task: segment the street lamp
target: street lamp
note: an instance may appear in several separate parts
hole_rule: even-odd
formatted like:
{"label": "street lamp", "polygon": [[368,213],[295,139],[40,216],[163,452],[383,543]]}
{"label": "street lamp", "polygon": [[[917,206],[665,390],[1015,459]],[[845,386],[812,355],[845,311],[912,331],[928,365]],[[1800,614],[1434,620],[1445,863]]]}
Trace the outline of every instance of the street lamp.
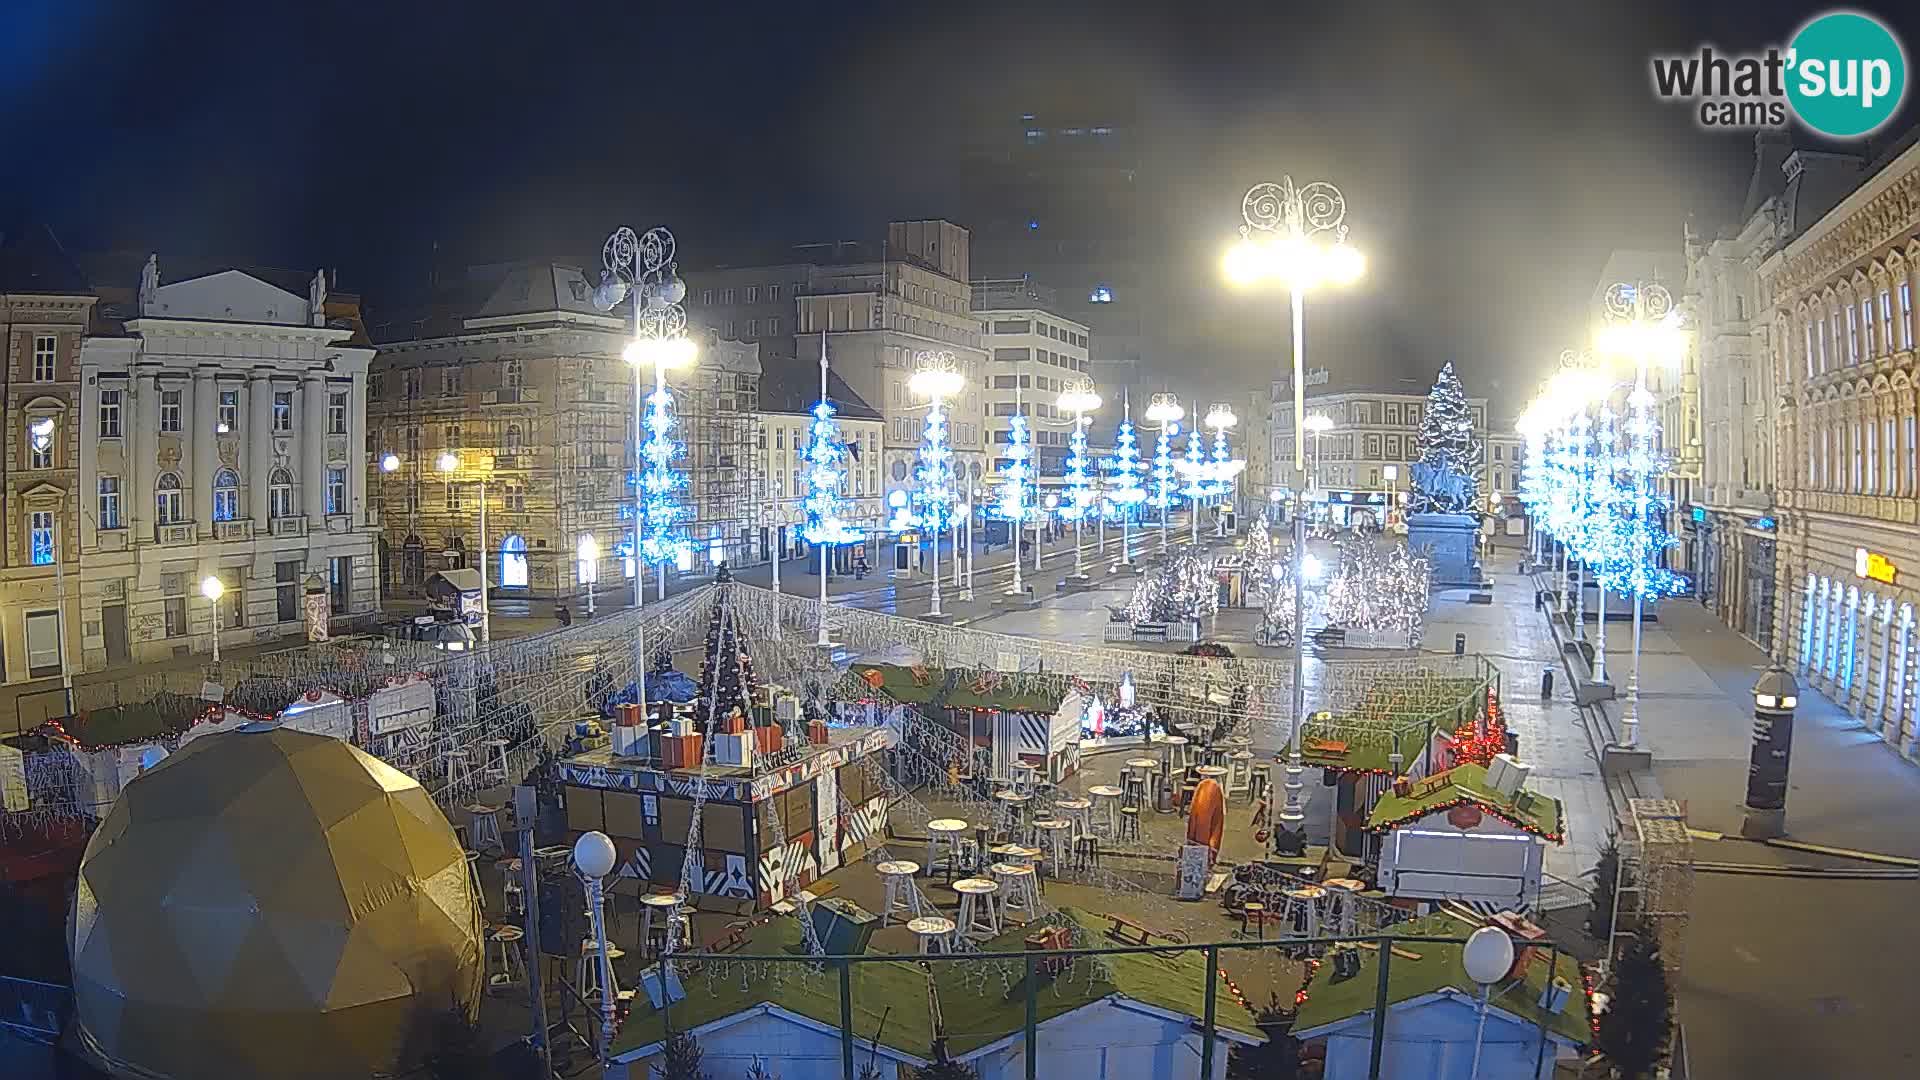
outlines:
{"label": "street lamp", "polygon": [[400,460],[398,456],[392,453],[387,453],[380,459],[380,469],[382,473],[391,473],[397,471],[400,465]]}
{"label": "street lamp", "polygon": [[[489,589],[487,577],[487,548],[488,544],[486,478],[483,474],[476,479],[480,503],[478,520],[479,534],[478,556],[481,581],[481,642],[490,642],[490,616]],[[447,484],[452,485],[458,483],[454,476],[460,466],[459,456],[451,451],[445,451],[439,457],[437,463],[439,471],[447,476]]]}
{"label": "street lamp", "polygon": [[[587,831],[574,844],[572,860],[586,887],[600,991],[599,1009],[601,1024],[598,1055],[603,1066],[607,1063],[615,1026],[615,997],[604,912],[604,893],[603,880],[613,869],[617,860],[617,852],[611,839],[602,831]],[[666,986],[668,981],[663,970],[662,987]]]}
{"label": "street lamp", "polygon": [[586,614],[591,617],[595,612],[594,595],[593,586],[597,579],[599,552],[597,542],[591,534],[582,534],[577,543],[578,575],[581,581],[586,587]]}
{"label": "street lamp", "polygon": [[212,651],[212,661],[216,666],[219,662],[219,620],[218,603],[225,591],[224,583],[215,575],[207,575],[200,584],[200,592],[210,603]]}
{"label": "street lamp", "polygon": [[[1070,455],[1067,461],[1067,477],[1070,501],[1066,513],[1074,523],[1075,569],[1069,580],[1079,584],[1085,584],[1089,578],[1084,566],[1084,551],[1082,547],[1082,523],[1094,503],[1094,497],[1088,485],[1087,430],[1090,420],[1089,414],[1098,410],[1102,401],[1090,379],[1076,378],[1068,382],[1057,403],[1059,408],[1073,414],[1074,426],[1070,438]],[[1101,540],[1104,544],[1104,531],[1102,527]]]}
{"label": "street lamp", "polygon": [[929,617],[943,617],[939,554],[940,540],[954,501],[951,453],[947,437],[947,419],[942,407],[943,400],[958,394],[965,384],[952,351],[920,351],[916,356],[917,369],[907,382],[910,392],[928,398],[930,402],[919,454],[921,461],[914,500],[919,506],[919,516],[932,546],[932,584]]}
{"label": "street lamp", "polygon": [[[1305,427],[1304,299],[1307,293],[1320,285],[1353,283],[1365,272],[1364,258],[1346,242],[1345,198],[1332,183],[1315,182],[1299,187],[1287,176],[1282,182],[1257,184],[1243,196],[1241,239],[1227,254],[1223,268],[1231,284],[1244,287],[1274,280],[1287,286],[1291,307],[1293,413],[1297,427]],[[1293,712],[1285,786],[1287,799],[1278,820],[1290,834],[1289,844],[1304,844],[1303,775],[1301,736],[1305,715],[1304,656],[1304,621],[1294,635]],[[1304,483],[1293,531],[1295,559],[1305,557]],[[1294,438],[1295,474],[1305,473],[1304,439]],[[1297,620],[1302,610],[1302,574],[1297,571],[1294,577],[1294,608]]]}
{"label": "street lamp", "polygon": [[1320,477],[1322,470],[1322,437],[1335,426],[1331,417],[1322,413],[1316,413],[1308,416],[1303,420],[1301,426],[1304,432],[1313,436],[1313,456],[1312,469],[1308,477],[1308,487],[1313,490],[1325,487]]}
{"label": "street lamp", "polygon": [[[1226,496],[1232,489],[1236,478],[1245,466],[1245,461],[1230,458],[1227,432],[1237,425],[1237,417],[1228,403],[1214,403],[1202,422],[1214,432],[1212,456],[1209,466],[1211,485],[1215,496],[1223,502]],[[1216,511],[1216,536],[1225,537],[1225,515]]]}
{"label": "street lamp", "polygon": [[1647,283],[1615,283],[1605,292],[1605,312],[1612,321],[1595,335],[1600,353],[1632,360],[1636,379],[1629,395],[1631,444],[1626,464],[1633,483],[1629,551],[1628,586],[1633,595],[1632,660],[1627,703],[1622,722],[1622,750],[1637,751],[1639,675],[1644,595],[1660,589],[1667,575],[1652,564],[1664,542],[1648,523],[1659,501],[1651,485],[1660,470],[1653,437],[1658,423],[1652,413],[1653,396],[1647,384],[1650,365],[1677,366],[1685,354],[1687,339],[1670,293],[1662,285]]}
{"label": "street lamp", "polygon": [[1158,427],[1153,470],[1155,489],[1151,501],[1160,510],[1160,550],[1164,553],[1168,546],[1168,510],[1173,498],[1171,491],[1174,468],[1172,461],[1172,442],[1180,432],[1179,422],[1186,414],[1173,393],[1159,393],[1152,396],[1146,415],[1147,420]]}

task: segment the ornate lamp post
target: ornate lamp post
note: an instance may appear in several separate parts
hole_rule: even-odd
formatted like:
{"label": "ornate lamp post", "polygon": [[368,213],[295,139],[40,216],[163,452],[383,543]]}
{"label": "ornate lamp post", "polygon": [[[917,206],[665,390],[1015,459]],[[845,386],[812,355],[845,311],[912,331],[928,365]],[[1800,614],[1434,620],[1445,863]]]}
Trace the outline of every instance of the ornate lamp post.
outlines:
{"label": "ornate lamp post", "polygon": [[597,579],[599,552],[597,542],[591,534],[581,534],[577,544],[578,576],[586,588],[586,613],[590,618],[595,612],[593,586]]}
{"label": "ornate lamp post", "polygon": [[1158,393],[1153,396],[1146,414],[1147,419],[1158,426],[1158,435],[1152,469],[1154,481],[1153,493],[1148,501],[1160,511],[1160,550],[1164,553],[1168,547],[1168,509],[1176,497],[1173,481],[1176,470],[1172,457],[1173,440],[1180,434],[1180,422],[1186,412],[1172,393]]}
{"label": "ornate lamp post", "polygon": [[[1236,478],[1245,467],[1245,461],[1231,458],[1227,434],[1237,423],[1237,417],[1228,403],[1214,403],[1202,422],[1214,432],[1212,455],[1209,464],[1210,485],[1219,506],[1233,489]],[[1216,536],[1225,537],[1225,514],[1216,513]]]}
{"label": "ornate lamp post", "polygon": [[1087,455],[1087,428],[1090,422],[1089,414],[1100,408],[1101,400],[1090,379],[1078,378],[1069,381],[1059,397],[1058,406],[1073,415],[1074,426],[1069,439],[1070,454],[1066,462],[1067,473],[1068,499],[1062,514],[1071,520],[1074,526],[1074,570],[1068,580],[1078,586],[1091,580],[1085,569],[1084,551],[1082,547],[1082,522],[1094,508],[1096,499],[1089,482],[1088,469],[1091,463]]}
{"label": "ornate lamp post", "polygon": [[917,517],[932,545],[932,586],[929,617],[943,617],[939,553],[940,541],[954,502],[952,456],[947,441],[947,422],[941,401],[958,393],[964,384],[952,351],[920,351],[916,356],[917,369],[909,381],[909,391],[929,398],[930,403],[920,452],[919,483],[913,499],[918,511]]}
{"label": "ornate lamp post", "polygon": [[[489,588],[487,576],[487,548],[488,544],[486,478],[484,473],[476,478],[479,500],[478,526],[480,531],[478,553],[481,582],[481,643],[490,643],[490,611]],[[449,484],[457,483],[453,476],[459,471],[460,461],[458,455],[451,451],[445,451],[438,457],[437,464],[439,471],[445,475]]]}
{"label": "ornate lamp post", "polygon": [[[1304,302],[1306,294],[1318,285],[1353,283],[1364,271],[1364,258],[1346,242],[1345,197],[1330,183],[1314,182],[1299,188],[1288,176],[1279,183],[1258,183],[1243,196],[1241,239],[1227,254],[1224,267],[1230,282],[1244,287],[1275,280],[1287,286],[1291,307],[1293,414],[1297,433],[1304,430]],[[1278,818],[1295,843],[1303,843],[1301,730],[1305,720],[1304,633],[1294,633],[1293,712],[1285,786],[1287,800]],[[1305,560],[1305,491],[1302,483],[1293,528],[1295,560]],[[1294,439],[1295,475],[1305,474],[1304,437]],[[1301,612],[1303,564],[1296,563],[1294,577],[1296,619]]]}
{"label": "ornate lamp post", "polygon": [[1676,366],[1688,343],[1669,291],[1654,283],[1615,283],[1605,293],[1605,312],[1611,322],[1600,331],[1597,343],[1602,354],[1627,358],[1634,364],[1635,380],[1629,395],[1629,445],[1626,464],[1632,487],[1629,504],[1626,586],[1633,596],[1632,660],[1620,750],[1638,751],[1638,692],[1644,597],[1672,592],[1675,576],[1656,564],[1659,553],[1672,539],[1652,521],[1662,502],[1654,489],[1654,478],[1664,471],[1664,462],[1656,447],[1657,420],[1653,414],[1654,397],[1647,384],[1651,365]]}
{"label": "ornate lamp post", "polygon": [[217,576],[207,575],[200,584],[201,594],[209,601],[211,624],[211,656],[213,665],[218,665],[220,658],[219,648],[220,642],[220,633],[218,604],[225,591],[224,583]]}

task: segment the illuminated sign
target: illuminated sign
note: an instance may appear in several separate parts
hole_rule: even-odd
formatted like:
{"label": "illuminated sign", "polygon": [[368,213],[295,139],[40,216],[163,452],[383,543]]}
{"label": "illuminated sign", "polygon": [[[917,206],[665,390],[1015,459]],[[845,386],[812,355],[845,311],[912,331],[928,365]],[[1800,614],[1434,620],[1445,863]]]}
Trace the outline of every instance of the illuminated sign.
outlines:
{"label": "illuminated sign", "polygon": [[1698,506],[1694,506],[1691,510],[1692,520],[1697,523],[1704,523],[1707,519],[1707,513],[1704,507]]}
{"label": "illuminated sign", "polygon": [[1897,566],[1883,554],[1858,547],[1855,554],[1855,572],[1857,577],[1893,585],[1897,575]]}

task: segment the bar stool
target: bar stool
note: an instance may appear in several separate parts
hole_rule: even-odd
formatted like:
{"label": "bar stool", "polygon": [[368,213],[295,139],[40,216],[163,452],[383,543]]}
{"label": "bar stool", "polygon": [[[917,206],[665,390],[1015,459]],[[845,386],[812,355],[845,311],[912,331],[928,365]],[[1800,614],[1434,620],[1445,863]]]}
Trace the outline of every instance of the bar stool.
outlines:
{"label": "bar stool", "polygon": [[1067,864],[1071,826],[1069,822],[1057,819],[1043,819],[1033,823],[1036,845],[1055,868],[1054,874]]}
{"label": "bar stool", "polygon": [[1177,774],[1185,770],[1189,763],[1189,749],[1190,741],[1186,736],[1170,735],[1163,740],[1162,747],[1163,761],[1168,774]]}
{"label": "bar stool", "polygon": [[491,975],[488,981],[490,993],[513,989],[524,985],[527,978],[526,963],[522,947],[524,932],[519,926],[504,924],[492,928],[488,938],[497,948],[500,969],[499,973]]}
{"label": "bar stool", "polygon": [[1070,824],[1070,839],[1077,839],[1092,832],[1091,801],[1085,798],[1069,798],[1060,800],[1055,803],[1055,813]]}
{"label": "bar stool", "polygon": [[1137,841],[1141,840],[1140,819],[1141,809],[1137,806],[1129,805],[1120,808],[1119,812],[1120,816],[1116,839]]}
{"label": "bar stool", "polygon": [[1012,790],[1017,793],[1029,795],[1037,794],[1038,765],[1018,760],[1012,765],[1013,781]]}
{"label": "bar stool", "polygon": [[921,870],[919,864],[908,860],[889,860],[877,864],[875,868],[885,881],[885,891],[882,914],[882,930],[888,926],[892,917],[896,912],[910,915],[909,921],[922,915],[920,895],[911,878]]}
{"label": "bar stool", "polygon": [[1209,744],[1200,748],[1198,755],[1200,764],[1212,766],[1227,767],[1229,756],[1227,748],[1221,745]]}
{"label": "bar stool", "polygon": [[1228,778],[1223,794],[1230,800],[1235,793],[1251,793],[1251,784],[1253,768],[1253,753],[1249,750],[1236,750],[1227,756]]}
{"label": "bar stool", "polygon": [[1098,847],[1097,838],[1090,834],[1075,838],[1074,844],[1073,871],[1077,873],[1098,869]]}
{"label": "bar stool", "polygon": [[471,817],[470,842],[474,850],[500,850],[504,847],[498,819],[501,807],[487,804],[473,804],[464,808]]}
{"label": "bar stool", "polygon": [[953,883],[953,888],[960,898],[957,920],[962,935],[975,940],[988,940],[1001,934],[1001,921],[999,907],[995,898],[1001,887],[996,881],[979,878],[966,878]]}
{"label": "bar stool", "polygon": [[927,871],[930,875],[936,866],[944,868],[947,880],[951,884],[956,866],[960,865],[961,842],[969,826],[968,822],[962,819],[932,819],[928,823]]}
{"label": "bar stool", "polygon": [[1148,774],[1125,770],[1122,777],[1123,799],[1123,807],[1145,808],[1148,804],[1147,797]]}
{"label": "bar stool", "polygon": [[495,864],[501,873],[502,881],[503,913],[510,916],[525,915],[524,892],[520,881],[523,865],[518,857],[500,859]]}
{"label": "bar stool", "polygon": [[[595,939],[587,938],[582,940],[580,953],[575,972],[575,984],[580,990],[581,998],[590,1001],[596,1000],[602,991],[599,979],[598,948]],[[624,951],[609,941],[607,948],[610,975],[615,961],[624,957]],[[617,998],[620,992],[616,975],[613,979],[612,995]]]}
{"label": "bar stool", "polygon": [[455,749],[442,752],[447,789],[456,790],[472,781],[472,771],[467,751],[463,749]]}
{"label": "bar stool", "polygon": [[1087,793],[1093,797],[1092,832],[1096,835],[1113,836],[1118,825],[1117,811],[1124,792],[1120,788],[1109,785],[1097,785],[1087,789]]}
{"label": "bar stool", "polygon": [[1157,759],[1148,757],[1128,758],[1125,764],[1141,776],[1144,789],[1144,803],[1140,803],[1143,810],[1153,806],[1158,786],[1162,783],[1161,762]]}
{"label": "bar stool", "polygon": [[488,779],[506,783],[510,776],[507,753],[512,744],[506,739],[495,738],[482,741],[480,745],[483,755],[483,775]]}
{"label": "bar stool", "polygon": [[995,797],[1000,808],[996,821],[996,831],[1009,840],[1020,840],[1025,830],[1026,811],[1033,798],[1031,794],[1010,790],[997,793]]}
{"label": "bar stool", "polygon": [[954,952],[953,936],[956,928],[954,921],[941,916],[921,916],[907,922],[907,928],[917,935],[921,955],[950,954]]}
{"label": "bar stool", "polygon": [[1252,767],[1249,786],[1249,803],[1257,803],[1272,791],[1272,764],[1265,762],[1257,762]]}
{"label": "bar stool", "polygon": [[[653,955],[660,954],[673,921],[679,914],[684,898],[678,894],[649,894],[641,898],[642,922],[640,939],[643,948]],[[662,948],[654,948],[653,941],[656,936],[661,939]]]}
{"label": "bar stool", "polygon": [[1258,940],[1264,940],[1265,904],[1257,901],[1248,901],[1242,905],[1240,937],[1254,937]]}
{"label": "bar stool", "polygon": [[1022,922],[1029,922],[1038,915],[1039,905],[1035,868],[1029,865],[1017,865],[1006,863],[996,863],[990,870],[1001,889],[1000,911],[1003,917],[1010,920],[1015,911],[1019,911],[1023,917]]}

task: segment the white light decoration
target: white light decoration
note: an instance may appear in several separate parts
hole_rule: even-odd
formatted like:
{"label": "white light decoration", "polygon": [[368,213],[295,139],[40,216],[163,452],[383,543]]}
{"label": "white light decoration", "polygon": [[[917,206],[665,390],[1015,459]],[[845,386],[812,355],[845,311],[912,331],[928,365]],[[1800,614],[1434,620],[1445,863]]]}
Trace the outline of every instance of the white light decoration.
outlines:
{"label": "white light decoration", "polygon": [[843,520],[844,501],[840,493],[845,477],[845,463],[849,453],[840,437],[833,406],[823,399],[813,407],[808,443],[801,457],[808,463],[806,476],[809,492],[804,504],[806,520],[800,532],[811,544],[834,545],[859,542],[863,533]]}

